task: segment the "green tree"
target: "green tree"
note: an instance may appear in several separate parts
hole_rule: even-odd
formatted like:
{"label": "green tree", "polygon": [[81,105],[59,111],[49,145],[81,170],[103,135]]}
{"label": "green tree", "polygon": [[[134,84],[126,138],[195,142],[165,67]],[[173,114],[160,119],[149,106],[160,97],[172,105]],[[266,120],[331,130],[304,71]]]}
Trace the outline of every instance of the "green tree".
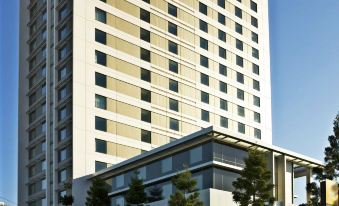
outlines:
{"label": "green tree", "polygon": [[110,203],[110,199],[108,195],[109,190],[105,182],[105,181],[98,177],[97,177],[92,180],[92,184],[87,192],[86,202],[86,206],[108,206]]}
{"label": "green tree", "polygon": [[129,185],[129,189],[126,193],[125,195],[125,199],[128,205],[137,205],[148,202],[147,201],[147,195],[145,192],[145,187],[143,183],[143,180],[138,178],[138,172],[136,172],[134,177],[132,177],[131,182]]}
{"label": "green tree", "polygon": [[152,187],[149,192],[150,194],[149,198],[148,196],[148,201],[151,202],[153,202],[158,201],[163,199],[162,192],[163,194],[163,192],[162,188],[156,185]]}
{"label": "green tree", "polygon": [[[62,205],[69,206],[67,205],[72,205],[74,201],[74,197],[71,195],[67,195],[67,194],[63,196],[62,195],[59,199],[59,201]],[[71,183],[65,183],[64,186],[65,189],[67,190],[71,189],[72,186]]]}
{"label": "green tree", "polygon": [[196,188],[197,182],[196,180],[192,178],[192,175],[190,171],[185,166],[185,171],[176,175],[172,180],[172,184],[176,187],[177,191],[173,194],[170,197],[169,202],[168,200],[169,206],[203,206],[203,204],[199,199],[199,193]]}
{"label": "green tree", "polygon": [[265,154],[257,150],[250,150],[249,153],[248,158],[245,158],[245,168],[241,171],[241,175],[238,179],[232,183],[235,189],[232,193],[233,193],[233,200],[241,206],[246,206],[250,205],[255,206],[264,206],[267,202],[271,204],[275,201],[271,194],[274,186],[271,182],[271,172],[267,168],[267,163],[266,159]]}

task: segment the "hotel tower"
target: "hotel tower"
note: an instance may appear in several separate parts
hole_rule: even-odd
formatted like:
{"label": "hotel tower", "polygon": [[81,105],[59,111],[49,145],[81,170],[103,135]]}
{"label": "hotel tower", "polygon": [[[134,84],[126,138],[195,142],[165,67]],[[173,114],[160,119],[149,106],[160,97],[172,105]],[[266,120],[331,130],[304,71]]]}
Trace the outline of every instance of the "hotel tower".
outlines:
{"label": "hotel tower", "polygon": [[226,134],[246,140],[268,144],[272,144],[270,65],[269,43],[268,0],[20,0],[19,112],[19,153],[18,206],[31,206],[59,205],[59,197],[68,194],[72,194],[72,188],[67,183],[93,173],[207,127],[212,126]]}

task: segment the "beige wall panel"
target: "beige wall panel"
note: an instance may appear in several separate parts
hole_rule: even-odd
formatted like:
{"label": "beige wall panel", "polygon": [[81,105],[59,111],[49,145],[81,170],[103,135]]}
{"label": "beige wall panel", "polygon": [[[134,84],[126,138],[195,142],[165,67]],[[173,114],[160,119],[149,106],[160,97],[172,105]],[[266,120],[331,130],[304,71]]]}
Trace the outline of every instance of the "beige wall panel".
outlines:
{"label": "beige wall panel", "polygon": [[120,123],[117,123],[117,135],[125,137],[136,140],[140,141],[141,139],[141,129],[124,124]]}
{"label": "beige wall panel", "polygon": [[141,119],[141,112],[140,108],[127,104],[123,103],[118,101],[117,104],[117,113],[125,116],[133,118],[139,120]]}
{"label": "beige wall panel", "polygon": [[116,122],[109,120],[107,120],[107,132],[114,134],[116,134]]}
{"label": "beige wall panel", "polygon": [[117,28],[122,31],[130,35],[132,35],[138,38],[140,37],[140,28],[138,26],[131,23],[120,18],[116,18],[116,28]]}
{"label": "beige wall panel", "polygon": [[196,92],[195,88],[189,86],[184,84],[181,84],[179,90],[180,88],[180,93],[185,96],[195,99],[196,99]]}
{"label": "beige wall panel", "polygon": [[194,125],[184,122],[182,122],[182,132],[188,134],[190,134],[199,130],[201,128]]}
{"label": "beige wall panel", "polygon": [[116,58],[115,61],[116,64],[114,68],[118,71],[123,73],[127,74],[136,78],[140,78],[140,68],[137,66],[125,61]]}
{"label": "beige wall panel", "polygon": [[140,48],[137,46],[133,44],[118,38],[116,38],[116,49],[125,53],[131,55],[135,57],[140,58]]}
{"label": "beige wall panel", "polygon": [[[187,30],[180,27],[178,27],[178,36],[183,39],[187,41],[192,44],[194,44],[195,40],[195,36],[194,33],[191,32]],[[197,41],[199,41],[199,38],[197,38]],[[199,45],[198,43],[197,45]]]}
{"label": "beige wall panel", "polygon": [[152,92],[151,94],[152,96],[151,95],[152,102],[151,100],[152,104],[154,104],[160,106],[164,108],[167,108],[168,106],[167,107],[168,103],[168,98],[162,95],[158,94],[154,92]]}
{"label": "beige wall panel", "polygon": [[163,88],[168,89],[169,82],[168,78],[165,77],[155,73],[151,73],[152,84],[154,84]]}
{"label": "beige wall panel", "polygon": [[116,38],[113,36],[109,34],[106,35],[107,40],[106,41],[106,45],[112,48],[116,48]]}
{"label": "beige wall panel", "polygon": [[116,156],[117,154],[117,148],[116,143],[111,142],[107,142],[107,154],[109,155]]}
{"label": "beige wall panel", "polygon": [[107,18],[106,16],[107,19],[106,24],[110,26],[115,27],[116,23],[115,24],[116,20],[116,17],[113,15],[109,13],[107,13]]}
{"label": "beige wall panel", "polygon": [[194,8],[197,1],[195,0],[181,0],[181,2],[192,8]]}
{"label": "beige wall panel", "polygon": [[156,112],[152,112],[151,119],[152,117],[152,124],[154,124],[161,127],[166,128],[167,128],[167,117],[163,115],[155,113]]}
{"label": "beige wall panel", "polygon": [[193,106],[183,103],[181,103],[181,111],[182,113],[190,116],[194,118],[197,118],[198,117],[196,112],[196,108]]}
{"label": "beige wall panel", "polygon": [[152,5],[153,5],[163,11],[167,13],[167,7],[168,9],[167,2],[163,0],[151,0],[150,3]]}
{"label": "beige wall panel", "polygon": [[156,65],[162,68],[163,69],[168,70],[168,59],[162,56],[152,52],[151,55],[151,63]]}
{"label": "beige wall panel", "polygon": [[108,98],[107,99],[107,110],[112,112],[116,113],[116,100],[115,100]]}
{"label": "beige wall panel", "polygon": [[194,81],[196,81],[196,72],[195,70],[184,65],[180,65],[180,73],[181,75]]}
{"label": "beige wall panel", "polygon": [[[163,31],[167,32],[168,28],[167,29],[168,25],[168,22],[164,19],[153,14],[151,14],[150,17],[150,21],[151,25],[153,25],[163,30]],[[166,11],[167,13],[167,8]]]}
{"label": "beige wall panel", "polygon": [[178,11],[178,18],[183,21],[192,26],[194,26],[195,18],[194,16],[188,13],[187,12],[180,9]]}
{"label": "beige wall panel", "polygon": [[115,91],[116,91],[116,80],[110,77],[107,77],[107,89],[109,89]]}
{"label": "beige wall panel", "polygon": [[122,81],[118,80],[117,79],[117,84],[116,89],[117,87],[116,91],[123,94],[133,97],[137,99],[141,99],[141,89],[138,87]]}
{"label": "beige wall panel", "polygon": [[158,145],[160,146],[168,143],[169,141],[168,142],[168,137],[165,136],[157,133],[152,133],[152,144]]}
{"label": "beige wall panel", "polygon": [[140,11],[139,7],[138,7],[133,4],[128,2],[129,1],[123,0],[116,0],[115,5],[116,8],[125,12],[129,14],[138,18],[140,17]]}
{"label": "beige wall panel", "polygon": [[192,64],[195,64],[196,60],[195,62],[195,54],[196,56],[195,52],[185,47],[182,47],[181,45],[181,51],[180,56],[187,60],[188,61]]}
{"label": "beige wall panel", "polygon": [[112,68],[110,69],[115,69],[116,67],[116,61],[114,60],[117,60],[113,57],[109,55],[106,55],[107,59],[107,67]]}
{"label": "beige wall panel", "polygon": [[131,147],[123,145],[117,144],[117,156],[119,157],[126,158],[130,158],[135,156],[141,154],[141,150],[136,148]]}

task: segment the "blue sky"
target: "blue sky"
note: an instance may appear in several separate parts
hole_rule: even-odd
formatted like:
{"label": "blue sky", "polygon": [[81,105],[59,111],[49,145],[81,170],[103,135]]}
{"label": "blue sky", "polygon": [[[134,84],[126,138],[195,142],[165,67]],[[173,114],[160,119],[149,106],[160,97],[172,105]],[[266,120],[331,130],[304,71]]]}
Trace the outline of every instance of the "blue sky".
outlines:
{"label": "blue sky", "polygon": [[[323,159],[323,149],[327,144],[327,136],[332,133],[332,122],[339,109],[339,38],[339,28],[338,24],[339,14],[339,0],[329,0],[323,1],[315,0],[270,0],[271,64],[272,84],[273,144],[319,159]],[[0,0],[0,94],[1,98],[0,103],[0,196],[16,202],[17,126],[17,95],[18,87],[17,83],[18,69],[18,0]]]}

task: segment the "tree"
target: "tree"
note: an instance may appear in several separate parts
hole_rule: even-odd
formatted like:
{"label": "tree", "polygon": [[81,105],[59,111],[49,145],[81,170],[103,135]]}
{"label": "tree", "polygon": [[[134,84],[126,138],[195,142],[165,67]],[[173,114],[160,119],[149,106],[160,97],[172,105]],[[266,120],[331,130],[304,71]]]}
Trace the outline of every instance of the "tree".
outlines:
{"label": "tree", "polygon": [[148,202],[147,201],[147,195],[145,192],[145,187],[143,183],[143,180],[138,178],[138,172],[136,172],[134,177],[132,177],[131,182],[129,185],[129,190],[126,192],[125,199],[128,205],[137,205]]}
{"label": "tree", "polygon": [[163,199],[162,192],[163,194],[163,192],[162,188],[156,185],[152,187],[149,192],[150,194],[149,198],[148,196],[148,201],[151,202],[153,202],[158,201]]}
{"label": "tree", "polygon": [[325,162],[324,172],[326,178],[331,180],[335,179],[339,177],[339,113],[338,113],[335,118],[335,119],[333,123],[333,132],[334,134],[329,136],[328,138],[329,146],[325,148],[325,152],[324,150],[325,156],[324,160]]}
{"label": "tree", "polygon": [[[72,205],[74,201],[74,199],[72,195],[67,195],[67,194],[63,196],[62,195],[59,199],[59,201],[62,205],[69,206],[67,205]],[[64,186],[66,190],[71,189],[72,185],[71,187],[71,183],[65,183]]]}
{"label": "tree", "polygon": [[185,171],[176,175],[172,180],[172,184],[177,188],[176,192],[170,196],[170,200],[168,201],[169,205],[170,206],[202,206],[203,204],[199,199],[199,192],[195,191],[198,189],[196,189],[197,181],[194,179],[192,179],[192,175],[190,171],[188,171],[187,167],[185,167]]}
{"label": "tree", "polygon": [[86,206],[108,206],[110,203],[110,199],[108,195],[109,190],[105,182],[105,181],[98,177],[97,177],[92,180],[92,184],[90,188],[87,192],[86,202]]}
{"label": "tree", "polygon": [[264,153],[262,153],[257,150],[250,150],[248,158],[245,158],[245,168],[241,171],[240,176],[237,180],[232,183],[235,189],[232,193],[233,195],[233,200],[241,206],[246,206],[250,205],[255,206],[264,206],[267,202],[271,204],[275,201],[271,194],[274,186],[271,182],[271,172],[267,168],[266,158]]}

